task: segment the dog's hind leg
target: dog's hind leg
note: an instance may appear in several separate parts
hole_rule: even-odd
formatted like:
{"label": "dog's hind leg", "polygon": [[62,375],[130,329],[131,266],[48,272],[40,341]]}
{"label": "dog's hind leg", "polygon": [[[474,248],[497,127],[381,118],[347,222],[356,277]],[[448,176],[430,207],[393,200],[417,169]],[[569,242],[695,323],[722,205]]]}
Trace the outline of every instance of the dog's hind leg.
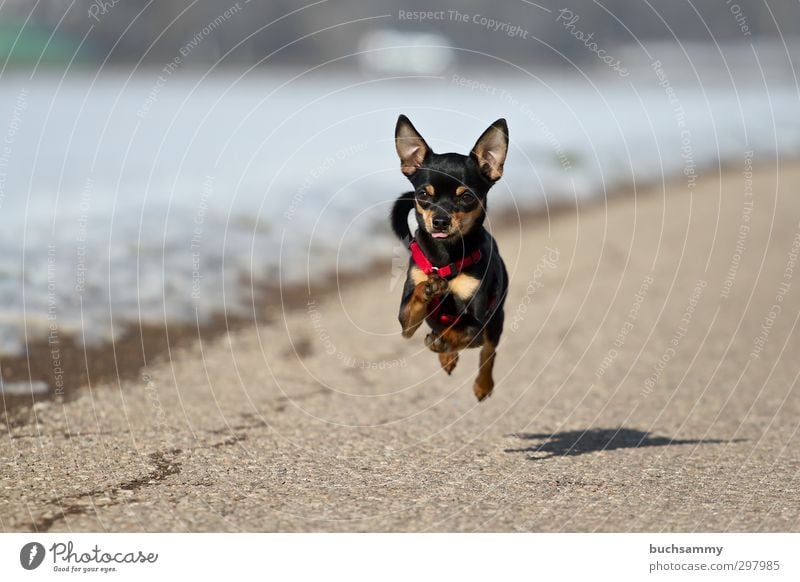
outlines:
{"label": "dog's hind leg", "polygon": [[496,344],[488,338],[485,338],[479,356],[479,368],[478,375],[472,389],[479,402],[491,395],[494,387],[493,375],[492,375],[496,352]]}
{"label": "dog's hind leg", "polygon": [[484,331],[482,347],[479,356],[479,368],[478,375],[474,384],[473,390],[479,402],[491,395],[494,387],[493,370],[496,354],[496,349],[499,343],[503,329],[504,321],[504,314],[502,306],[495,311]]}
{"label": "dog's hind leg", "polygon": [[458,362],[459,356],[458,352],[446,352],[438,354],[438,357],[442,368],[449,376],[456,366]]}

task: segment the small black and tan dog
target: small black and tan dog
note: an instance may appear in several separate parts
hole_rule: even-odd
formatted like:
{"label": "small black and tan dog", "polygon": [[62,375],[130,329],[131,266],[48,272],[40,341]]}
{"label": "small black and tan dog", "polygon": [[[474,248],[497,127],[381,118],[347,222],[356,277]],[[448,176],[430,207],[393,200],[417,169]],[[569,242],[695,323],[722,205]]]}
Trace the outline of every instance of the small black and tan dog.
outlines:
{"label": "small black and tan dog", "polygon": [[[474,392],[479,401],[489,396],[494,386],[492,373],[497,346],[503,329],[504,314],[503,308],[508,286],[508,275],[494,239],[483,226],[489,189],[502,175],[508,148],[508,129],[505,119],[498,119],[482,134],[468,156],[454,153],[435,154],[407,118],[401,114],[396,125],[395,143],[402,170],[414,186],[414,191],[405,193],[395,202],[391,216],[392,227],[397,236],[410,247],[411,255],[399,315],[403,337],[410,338],[425,320],[433,331],[425,339],[426,347],[439,354],[440,365],[449,375],[455,367],[462,349],[481,347],[478,376],[474,384]],[[408,224],[408,214],[414,208],[419,229],[413,239]]]}

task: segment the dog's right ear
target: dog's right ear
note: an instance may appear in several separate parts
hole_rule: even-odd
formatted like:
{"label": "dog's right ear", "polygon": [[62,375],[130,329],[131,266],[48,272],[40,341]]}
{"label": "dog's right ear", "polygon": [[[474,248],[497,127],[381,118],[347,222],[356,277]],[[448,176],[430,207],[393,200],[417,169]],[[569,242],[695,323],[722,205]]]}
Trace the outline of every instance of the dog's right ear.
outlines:
{"label": "dog's right ear", "polygon": [[398,119],[395,131],[395,141],[396,149],[401,161],[401,171],[407,176],[411,176],[422,164],[430,152],[430,149],[421,135],[420,135],[406,116],[401,114]]}

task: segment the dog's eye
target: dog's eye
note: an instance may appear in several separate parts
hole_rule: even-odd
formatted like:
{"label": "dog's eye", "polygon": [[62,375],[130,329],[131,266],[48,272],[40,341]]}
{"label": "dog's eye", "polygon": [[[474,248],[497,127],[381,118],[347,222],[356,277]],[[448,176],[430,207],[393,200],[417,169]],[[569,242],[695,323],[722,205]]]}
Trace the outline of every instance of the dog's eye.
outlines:
{"label": "dog's eye", "polygon": [[428,191],[423,189],[423,190],[418,191],[417,194],[418,197],[421,198],[431,197],[433,195],[428,192]]}
{"label": "dog's eye", "polygon": [[475,202],[476,199],[474,195],[468,192],[463,194],[459,197],[459,198],[463,205],[470,205]]}

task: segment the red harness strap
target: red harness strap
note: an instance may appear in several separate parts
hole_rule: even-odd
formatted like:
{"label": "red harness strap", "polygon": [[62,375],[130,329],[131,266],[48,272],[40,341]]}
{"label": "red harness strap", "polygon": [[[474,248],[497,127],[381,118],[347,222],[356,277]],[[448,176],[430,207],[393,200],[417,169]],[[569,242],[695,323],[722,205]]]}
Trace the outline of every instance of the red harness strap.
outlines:
{"label": "red harness strap", "polygon": [[412,257],[416,265],[427,275],[434,273],[443,278],[454,277],[465,268],[479,261],[481,257],[481,253],[479,248],[469,255],[456,262],[442,267],[435,267],[426,256],[416,241],[412,240],[410,247]]}
{"label": "red harness strap", "polygon": [[460,321],[462,314],[453,315],[453,314],[443,312],[441,309],[441,298],[438,298],[429,305],[429,312],[428,317],[433,317],[439,321],[444,325],[451,327],[456,325]]}
{"label": "red harness strap", "polygon": [[[479,261],[481,257],[481,253],[479,249],[468,255],[456,262],[442,267],[435,267],[426,256],[416,241],[412,240],[410,247],[412,257],[416,265],[427,275],[434,273],[443,278],[455,277],[465,268]],[[433,317],[443,324],[449,326],[456,325],[461,318],[461,314],[456,315],[443,312],[441,309],[441,297],[428,304],[428,317]]]}

